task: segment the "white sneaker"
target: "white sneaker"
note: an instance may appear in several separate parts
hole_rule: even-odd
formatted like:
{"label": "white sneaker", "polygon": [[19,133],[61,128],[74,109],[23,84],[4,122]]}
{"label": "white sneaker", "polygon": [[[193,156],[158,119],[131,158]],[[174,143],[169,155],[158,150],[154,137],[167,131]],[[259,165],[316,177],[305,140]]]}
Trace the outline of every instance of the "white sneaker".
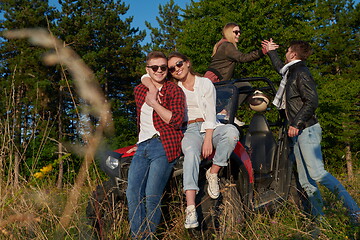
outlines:
{"label": "white sneaker", "polygon": [[242,122],[235,117],[234,119],[234,123],[240,127],[245,125],[245,122]]}
{"label": "white sneaker", "polygon": [[[217,115],[217,119],[220,121],[221,120],[229,120],[229,118],[226,114],[218,113]],[[241,127],[245,125],[245,122],[243,122],[239,120],[235,117],[234,119],[234,123],[238,126]]]}
{"label": "white sneaker", "polygon": [[219,188],[218,177],[216,173],[210,173],[210,169],[212,168],[209,168],[206,172],[206,178],[208,182],[208,186],[207,190],[209,195],[212,199],[216,199],[219,197],[220,193]]}
{"label": "white sneaker", "polygon": [[186,215],[185,224],[184,224],[186,229],[193,228],[195,228],[199,226],[199,223],[198,223],[196,210],[194,205],[190,205],[189,207],[188,205],[185,211]]}

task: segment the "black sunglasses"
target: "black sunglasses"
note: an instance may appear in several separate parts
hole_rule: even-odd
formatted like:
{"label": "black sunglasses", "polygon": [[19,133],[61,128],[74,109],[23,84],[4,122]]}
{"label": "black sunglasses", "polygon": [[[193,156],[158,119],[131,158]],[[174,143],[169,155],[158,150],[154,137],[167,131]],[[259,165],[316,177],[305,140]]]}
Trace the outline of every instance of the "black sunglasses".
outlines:
{"label": "black sunglasses", "polygon": [[150,68],[155,72],[157,72],[160,67],[161,71],[166,71],[168,67],[165,65],[157,66],[159,65],[154,65],[150,66],[145,66],[149,68]]}
{"label": "black sunglasses", "polygon": [[172,73],[175,71],[175,67],[176,66],[177,67],[179,68],[183,66],[184,62],[185,61],[179,61],[175,64],[176,65],[171,67],[169,67],[169,72]]}
{"label": "black sunglasses", "polygon": [[242,31],[236,30],[232,32],[236,34],[235,35],[241,34],[241,32]]}

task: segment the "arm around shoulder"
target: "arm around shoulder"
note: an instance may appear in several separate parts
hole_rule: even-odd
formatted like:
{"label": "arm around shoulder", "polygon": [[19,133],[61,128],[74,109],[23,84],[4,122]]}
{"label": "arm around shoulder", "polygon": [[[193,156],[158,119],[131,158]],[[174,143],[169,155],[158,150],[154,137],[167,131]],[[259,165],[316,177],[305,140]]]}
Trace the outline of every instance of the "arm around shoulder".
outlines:
{"label": "arm around shoulder", "polygon": [[171,89],[171,96],[169,105],[169,109],[172,113],[172,116],[169,122],[169,124],[173,126],[176,129],[180,129],[183,123],[184,119],[186,104],[185,99],[185,95],[181,88],[174,84],[173,85]]}

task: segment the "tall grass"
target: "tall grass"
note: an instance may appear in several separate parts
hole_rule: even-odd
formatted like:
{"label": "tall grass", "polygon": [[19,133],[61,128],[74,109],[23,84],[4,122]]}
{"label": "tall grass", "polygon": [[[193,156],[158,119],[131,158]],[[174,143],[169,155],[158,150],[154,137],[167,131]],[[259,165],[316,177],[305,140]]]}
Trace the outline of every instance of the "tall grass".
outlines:
{"label": "tall grass", "polygon": [[[2,193],[0,203],[1,214],[0,229],[0,239],[55,239],[58,225],[65,207],[69,195],[73,187],[70,183],[64,189],[58,189],[50,178],[45,178],[34,184],[25,184],[16,189],[10,186],[2,186]],[[213,235],[214,239],[311,239],[311,234],[314,229],[314,225],[310,218],[304,214],[293,202],[289,201],[284,203],[273,215],[267,212],[256,213],[247,211],[244,218],[235,220],[237,218],[229,218],[224,222],[226,231]],[[349,219],[341,203],[327,190],[322,189],[323,194],[326,205],[326,222],[319,226],[321,232],[318,239],[359,239],[360,229],[349,224]],[[171,195],[167,196],[166,205],[165,220],[160,225],[154,239],[202,239],[196,232],[184,230],[184,209],[185,203],[181,189],[173,189]],[[81,190],[77,207],[62,239],[98,239],[98,235],[90,225],[85,213],[91,192],[97,184],[101,183],[101,177],[96,175],[97,169],[93,168],[90,175],[93,176]],[[121,203],[117,208],[113,219],[106,227],[103,239],[129,239],[129,228],[125,203]],[[341,181],[359,203],[360,172],[358,171],[353,182]],[[224,215],[233,213],[234,206],[225,204]]]}
{"label": "tall grass", "polygon": [[[129,239],[129,228],[125,202],[114,205],[110,221],[104,227],[101,235],[90,226],[86,214],[86,207],[96,186],[102,182],[103,177],[96,166],[92,165],[94,153],[101,139],[105,126],[109,126],[109,109],[102,96],[98,96],[97,102],[95,95],[99,93],[92,83],[88,86],[85,81],[77,85],[81,90],[79,94],[85,99],[90,97],[89,102],[93,103],[100,119],[104,120],[104,125],[99,124],[95,134],[84,136],[86,144],[84,148],[83,165],[77,175],[76,182],[66,182],[63,189],[56,188],[55,179],[51,172],[41,179],[32,178],[28,181],[23,181],[15,188],[12,182],[11,171],[6,175],[1,167],[0,176],[0,239],[125,239]],[[241,203],[235,197],[236,193],[232,185],[223,185],[224,204],[220,207],[222,212],[220,219],[220,229],[212,235],[203,238],[227,239],[311,239],[315,228],[314,224],[311,219],[306,215],[291,201],[284,202],[275,213],[263,212],[254,212],[240,208]],[[157,233],[152,238],[157,239],[200,239],[204,237],[196,231],[189,231],[184,228],[184,218],[185,200],[180,186],[179,189],[172,189],[166,196],[164,216]],[[326,189],[322,189],[323,194],[326,205],[326,221],[319,225],[320,233],[318,239],[360,239],[359,227],[351,226],[345,210],[337,200]],[[360,202],[360,171],[358,170],[354,180],[350,182],[344,179],[340,179],[359,204]],[[10,134],[6,132],[6,125],[2,125],[2,146],[0,146],[2,153],[9,150]],[[75,78],[86,79],[92,74],[77,57],[75,62],[86,68],[82,73],[74,72]],[[33,32],[28,30],[24,32],[15,32],[7,37],[31,37]],[[49,60],[54,63],[65,59],[58,56],[50,56]],[[36,32],[38,42],[48,38],[42,33]],[[5,158],[1,155],[0,166],[5,167]],[[61,49],[62,43],[55,43],[57,50]],[[49,46],[53,47],[54,39],[50,38]],[[11,167],[12,159],[7,164]],[[31,175],[36,173],[29,169]]]}

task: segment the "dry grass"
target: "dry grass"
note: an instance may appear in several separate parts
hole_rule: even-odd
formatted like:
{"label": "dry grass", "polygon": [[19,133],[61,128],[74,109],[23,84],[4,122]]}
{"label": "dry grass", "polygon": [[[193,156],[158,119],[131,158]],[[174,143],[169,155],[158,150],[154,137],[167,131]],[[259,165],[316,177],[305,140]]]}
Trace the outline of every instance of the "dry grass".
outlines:
{"label": "dry grass", "polygon": [[[0,234],[0,239],[56,239],[57,228],[67,202],[67,198],[74,187],[70,185],[66,188],[59,190],[51,180],[44,178],[41,184],[24,185],[15,190],[11,187],[3,186],[0,204],[1,209]],[[246,212],[246,218],[234,218],[234,212],[239,211],[236,201],[231,202],[226,200],[222,210],[224,212],[221,218],[223,224],[219,234],[212,236],[217,239],[311,239],[311,232],[314,227],[310,219],[306,216],[291,202],[284,202],[282,207],[273,215],[266,212],[260,213]],[[322,189],[323,195],[326,202],[326,223],[320,226],[321,233],[318,239],[358,239],[360,229],[349,225],[345,210],[332,194]],[[159,230],[154,239],[199,239],[183,227],[184,217],[184,199],[180,189],[173,189],[171,195],[167,196],[166,204],[168,211],[164,217],[165,221],[159,226]],[[98,184],[98,180],[90,180],[94,182],[85,185],[79,194],[79,200],[70,222],[63,236],[59,239],[98,239],[96,234],[88,224],[85,212],[91,190],[89,186]],[[104,239],[128,239],[129,228],[127,220],[126,206],[122,204],[116,209],[113,222],[106,226]],[[353,182],[342,181],[352,195],[360,203],[359,192],[360,182],[359,173]],[[234,195],[231,184],[223,191],[223,195]]]}
{"label": "dry grass", "polygon": [[[58,189],[50,178],[46,178],[23,184],[15,188],[7,181],[0,181],[0,239],[95,239],[99,237],[88,224],[85,211],[89,198],[89,194],[100,179],[95,168],[93,173],[89,175],[89,168],[93,160],[94,153],[102,138],[102,134],[111,124],[109,107],[95,82],[91,71],[71,49],[65,48],[63,43],[42,30],[29,30],[9,31],[6,36],[10,38],[30,38],[36,44],[49,48],[56,48],[56,54],[49,55],[45,60],[51,64],[60,63],[66,65],[76,81],[80,96],[94,107],[92,114],[102,120],[98,126],[89,126],[97,131],[93,134],[83,136],[85,144],[82,149],[84,161],[74,184],[67,183],[63,189]],[[220,207],[223,213],[220,219],[221,227],[218,233],[211,236],[216,239],[311,239],[311,232],[314,227],[310,219],[306,216],[291,202],[284,202],[282,207],[273,215],[266,212],[255,213],[244,210],[236,197],[236,189],[231,185],[223,185],[224,205]],[[327,221],[320,228],[321,232],[318,239],[359,239],[359,227],[353,227],[348,224],[349,219],[340,203],[334,199],[333,195],[323,189],[326,206]],[[159,226],[159,230],[154,239],[195,239],[199,238],[183,228],[184,216],[184,197],[180,189],[173,189],[166,200],[168,212],[164,216],[165,221]],[[129,235],[129,227],[127,222],[126,205],[114,206],[113,221],[104,228],[103,239],[127,239]],[[353,197],[360,203],[360,171],[358,171],[353,182],[342,181]],[[230,196],[235,196],[231,201]]]}
{"label": "dry grass", "polygon": [[67,196],[66,204],[58,223],[55,237],[62,238],[67,232],[73,215],[77,208],[79,198],[84,182],[88,175],[88,170],[94,159],[95,152],[102,141],[104,133],[112,131],[112,118],[110,108],[92,71],[73,50],[65,45],[65,43],[55,37],[44,29],[22,29],[3,32],[5,37],[11,39],[28,39],[32,44],[46,48],[55,49],[55,53],[48,53],[44,58],[44,62],[49,65],[60,64],[70,72],[74,80],[79,97],[90,106],[88,112],[82,113],[85,115],[91,114],[93,116],[98,118],[99,123],[96,125],[91,124],[90,119],[82,123],[86,129],[82,133],[83,145],[79,147],[83,155],[83,161],[80,169],[76,176],[75,183]]}

